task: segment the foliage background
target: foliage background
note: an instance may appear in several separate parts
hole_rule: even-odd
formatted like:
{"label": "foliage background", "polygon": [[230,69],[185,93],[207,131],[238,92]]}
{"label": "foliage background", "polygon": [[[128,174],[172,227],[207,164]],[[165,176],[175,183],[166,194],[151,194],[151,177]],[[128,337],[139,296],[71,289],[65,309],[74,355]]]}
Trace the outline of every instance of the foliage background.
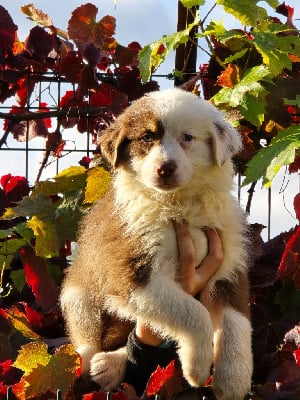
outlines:
{"label": "foliage background", "polygon": [[[157,82],[148,79],[170,52],[187,43],[204,40],[210,53],[209,63],[200,67],[194,78],[186,83],[186,87],[195,92],[199,90],[227,114],[244,136],[244,150],[235,161],[238,171],[252,187],[262,177],[266,185],[270,185],[277,172],[285,165],[291,173],[298,173],[299,121],[299,76],[300,46],[299,33],[294,25],[292,8],[273,0],[267,2],[272,9],[272,17],[254,1],[238,4],[233,1],[218,0],[218,5],[239,20],[238,29],[225,29],[223,23],[194,12],[189,26],[182,31],[167,35],[143,47],[136,42],[124,46],[115,40],[115,20],[110,16],[99,15],[96,5],[86,4],[75,9],[70,17],[66,31],[54,26],[50,17],[30,4],[21,9],[35,24],[24,42],[18,40],[16,26],[5,8],[0,7],[0,35],[1,102],[14,98],[16,103],[5,116],[2,146],[10,134],[19,142],[29,133],[30,138],[41,137],[46,141],[45,164],[50,156],[60,157],[65,146],[64,129],[75,128],[81,133],[90,132],[95,141],[98,132],[105,128],[131,101],[146,92],[158,88]],[[0,396],[6,397],[6,388],[11,385],[15,398],[52,398],[57,388],[62,389],[63,398],[81,396],[83,389],[77,387],[80,362],[72,346],[66,344],[62,320],[57,302],[61,277],[68,264],[76,234],[77,222],[109,185],[110,175],[98,151],[94,152],[93,168],[87,168],[91,161],[89,157],[82,159],[79,166],[71,167],[50,180],[39,181],[31,188],[25,178],[6,174],[1,179],[0,263],[1,267],[0,354]],[[255,366],[252,398],[298,398],[300,384],[299,361],[299,307],[300,303],[299,258],[299,225],[265,243],[261,239],[261,224],[252,225],[252,237],[257,259],[250,272],[252,293],[253,345]],[[49,71],[73,84],[73,89],[60,95],[55,108],[42,103],[33,114],[27,107],[38,83]],[[174,393],[176,372],[171,367],[166,371],[158,371],[155,375],[163,378],[155,390],[168,399]],[[207,387],[183,396],[213,397],[208,381]],[[188,7],[203,5],[204,1],[181,1]],[[114,395],[134,399],[134,392],[122,391]],[[295,215],[299,218],[299,196],[295,193]],[[174,72],[174,76],[187,80],[184,70]],[[189,37],[194,26],[199,28],[195,36]],[[50,117],[57,117],[57,126],[52,126]],[[105,395],[99,391],[88,398],[95,398]],[[262,148],[262,138],[269,147]]]}

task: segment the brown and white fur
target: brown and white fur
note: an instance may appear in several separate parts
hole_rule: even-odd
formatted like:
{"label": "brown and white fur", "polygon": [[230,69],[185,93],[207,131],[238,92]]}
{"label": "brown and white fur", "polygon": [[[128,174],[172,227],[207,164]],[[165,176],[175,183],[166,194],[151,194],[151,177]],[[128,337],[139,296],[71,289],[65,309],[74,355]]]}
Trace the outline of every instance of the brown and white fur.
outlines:
{"label": "brown and white fur", "polygon": [[[252,368],[251,335],[248,308],[247,260],[244,235],[244,216],[231,194],[233,170],[231,158],[241,147],[240,137],[212,105],[190,93],[177,89],[171,89],[159,92],[153,92],[134,102],[100,137],[101,150],[114,169],[115,173],[111,189],[92,209],[82,224],[77,258],[67,273],[62,289],[61,302],[70,338],[83,359],[83,370],[106,390],[113,390],[123,379],[127,355],[125,347],[127,336],[137,317],[164,338],[176,341],[184,376],[192,386],[201,386],[209,375],[212,363],[214,367],[213,388],[219,399],[243,399],[250,388]],[[220,268],[210,280],[199,301],[183,291],[175,279],[178,262],[178,250],[172,220],[188,222],[195,246],[198,265],[207,253],[207,240],[202,228],[207,226],[215,228],[220,232],[223,245],[224,259]]]}

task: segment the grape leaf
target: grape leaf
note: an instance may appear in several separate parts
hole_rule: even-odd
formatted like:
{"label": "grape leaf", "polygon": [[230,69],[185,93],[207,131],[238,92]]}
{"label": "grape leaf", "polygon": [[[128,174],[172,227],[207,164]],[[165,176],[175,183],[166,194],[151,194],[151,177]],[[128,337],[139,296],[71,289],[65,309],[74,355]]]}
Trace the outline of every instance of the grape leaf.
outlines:
{"label": "grape leaf", "polygon": [[270,69],[274,76],[276,76],[286,68],[290,70],[292,69],[292,62],[289,56],[289,53],[300,55],[299,48],[299,40],[293,36],[278,36],[271,31],[268,31],[266,26],[266,30],[262,32],[255,30],[253,32],[254,38],[253,43],[257,50],[262,55],[263,61]]}
{"label": "grape leaf", "polygon": [[277,273],[279,279],[292,278],[294,282],[296,289],[300,289],[300,228],[298,225],[288,240],[286,244],[285,248]]}
{"label": "grape leaf", "polygon": [[72,345],[64,345],[57,349],[53,355],[48,354],[46,343],[40,341],[28,344],[23,346],[19,353],[19,355],[13,365],[18,368],[24,371],[23,379],[17,384],[13,385],[13,393],[21,400],[34,396],[48,392],[56,393],[58,387],[62,392],[62,399],[66,399],[69,392],[79,374],[80,366],[80,360],[79,356],[75,351]]}
{"label": "grape leaf", "polygon": [[7,11],[4,7],[0,5],[0,35],[1,39],[0,44],[0,48],[5,54],[7,50],[7,49],[11,49],[14,43],[16,38],[17,28],[18,28],[14,23],[11,17]]}
{"label": "grape leaf", "polygon": [[[267,18],[268,14],[265,8],[258,6],[257,4],[260,0],[244,0],[237,2],[234,0],[216,0],[217,4],[222,5],[225,11],[226,12],[231,14],[237,18],[243,25],[250,26],[256,26],[258,21],[263,21]],[[270,7],[276,8],[279,4],[277,0],[266,0],[266,4],[267,2]]]}
{"label": "grape leaf", "polygon": [[166,382],[173,377],[175,370],[175,365],[174,360],[169,363],[167,367],[163,368],[162,369],[159,365],[157,368],[151,375],[148,382],[146,390],[147,392],[147,396],[153,396],[157,394],[161,389]]}
{"label": "grape leaf", "polygon": [[283,284],[281,289],[276,293],[275,303],[280,305],[281,311],[288,319],[299,321],[300,317],[300,289],[296,289],[293,280],[288,278],[283,280]]}
{"label": "grape leaf", "polygon": [[8,309],[2,312],[2,314],[11,324],[15,330],[21,332],[24,337],[30,339],[39,339],[40,336],[33,331],[26,316],[23,312],[19,310],[17,306],[13,305],[15,306],[12,306]]}
{"label": "grape leaf", "polygon": [[[48,196],[55,194],[61,193],[65,193],[67,191],[82,190],[85,186],[87,173],[85,168],[81,166],[72,166],[58,173],[53,179],[44,181],[37,184],[33,192],[33,194],[41,194]],[[29,215],[33,215],[32,211]]]}
{"label": "grape leaf", "polygon": [[294,199],[293,203],[296,216],[297,219],[300,220],[300,193],[298,193],[294,198]]}
{"label": "grape leaf", "polygon": [[158,68],[159,66],[165,59],[171,50],[175,50],[179,45],[188,42],[189,36],[191,29],[199,23],[199,13],[197,13],[193,22],[189,24],[187,28],[181,31],[171,34],[163,36],[160,40],[155,41],[147,45],[140,51],[138,56],[139,62],[139,67],[141,74],[142,79],[145,83],[150,77],[152,72]]}
{"label": "grape leaf", "polygon": [[256,127],[260,127],[262,124],[264,120],[265,115],[266,101],[264,98],[258,101],[257,97],[250,95],[252,94],[246,93],[240,105],[240,111],[243,116]]}
{"label": "grape leaf", "polygon": [[42,26],[48,27],[52,25],[53,25],[52,20],[49,16],[38,9],[32,4],[28,4],[28,5],[21,6],[20,9],[27,17],[37,24],[44,25]]}
{"label": "grape leaf", "polygon": [[205,4],[205,0],[180,0],[180,1],[184,7],[188,8],[192,8],[192,7],[200,5],[200,6]]}
{"label": "grape leaf", "polygon": [[36,255],[32,248],[28,245],[19,250],[24,268],[26,279],[28,284],[31,288],[38,303],[44,310],[51,310],[56,306],[58,298],[58,289],[47,269],[47,264],[45,259],[36,256]]}
{"label": "grape leaf", "polygon": [[300,345],[293,353],[294,356],[296,361],[296,363],[300,368]]}
{"label": "grape leaf", "polygon": [[279,171],[282,166],[290,164],[294,159],[295,151],[300,145],[300,127],[296,125],[293,125],[288,128],[278,133],[277,136],[272,139],[269,146],[260,150],[249,162],[246,171],[246,176],[243,185],[245,185],[258,180],[263,176],[263,183],[267,188],[271,185],[273,179]]}
{"label": "grape leaf", "polygon": [[102,167],[96,167],[88,170],[88,175],[86,188],[85,195],[84,203],[95,203],[100,197],[104,195],[108,188],[111,180],[111,174]]}

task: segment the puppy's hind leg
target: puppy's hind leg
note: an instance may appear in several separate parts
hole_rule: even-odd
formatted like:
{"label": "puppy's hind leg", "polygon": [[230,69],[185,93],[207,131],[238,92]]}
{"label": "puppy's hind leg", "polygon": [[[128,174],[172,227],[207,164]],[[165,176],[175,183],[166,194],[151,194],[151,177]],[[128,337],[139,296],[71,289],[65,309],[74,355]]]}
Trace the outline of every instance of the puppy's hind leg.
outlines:
{"label": "puppy's hind leg", "polygon": [[217,299],[202,295],[201,300],[211,313],[214,329],[214,362],[213,389],[216,395],[219,400],[243,400],[251,387],[252,367],[253,369],[251,342],[251,325],[247,316],[229,305],[224,305],[224,299],[221,298]]}
{"label": "puppy's hind leg", "polygon": [[81,288],[77,286],[65,285],[62,289],[61,297],[60,298],[62,311],[66,322],[66,326],[69,337],[76,350],[80,354],[82,361],[82,374],[87,374],[90,369],[90,362],[94,354],[100,351],[101,326],[99,317],[91,305],[89,294],[87,293]]}

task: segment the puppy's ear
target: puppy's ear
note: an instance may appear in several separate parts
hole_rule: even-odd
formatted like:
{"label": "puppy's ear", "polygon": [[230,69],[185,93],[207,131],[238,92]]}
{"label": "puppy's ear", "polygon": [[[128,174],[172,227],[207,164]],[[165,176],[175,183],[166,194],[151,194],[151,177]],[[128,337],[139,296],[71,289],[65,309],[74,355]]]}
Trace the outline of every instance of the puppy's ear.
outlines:
{"label": "puppy's ear", "polygon": [[126,134],[123,128],[121,123],[117,120],[109,127],[103,131],[98,140],[102,154],[107,160],[114,169],[118,168],[119,166],[127,160],[126,142]]}
{"label": "puppy's ear", "polygon": [[234,155],[238,153],[242,146],[241,138],[239,134],[230,124],[225,121],[218,121],[213,123],[214,127],[212,134],[212,147],[215,159],[220,168],[226,160],[230,158]]}

